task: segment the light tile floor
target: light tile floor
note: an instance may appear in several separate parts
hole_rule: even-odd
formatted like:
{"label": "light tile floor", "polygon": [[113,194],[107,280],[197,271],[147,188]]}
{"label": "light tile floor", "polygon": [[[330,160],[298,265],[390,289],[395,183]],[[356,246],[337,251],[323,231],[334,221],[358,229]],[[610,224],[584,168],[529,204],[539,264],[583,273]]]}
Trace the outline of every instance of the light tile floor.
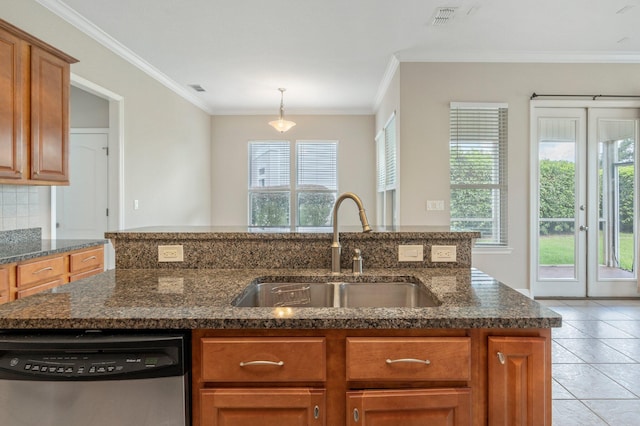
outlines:
{"label": "light tile floor", "polygon": [[608,425],[613,426],[640,425],[640,300],[538,300],[563,316],[563,327],[552,329],[553,426],[593,426]]}

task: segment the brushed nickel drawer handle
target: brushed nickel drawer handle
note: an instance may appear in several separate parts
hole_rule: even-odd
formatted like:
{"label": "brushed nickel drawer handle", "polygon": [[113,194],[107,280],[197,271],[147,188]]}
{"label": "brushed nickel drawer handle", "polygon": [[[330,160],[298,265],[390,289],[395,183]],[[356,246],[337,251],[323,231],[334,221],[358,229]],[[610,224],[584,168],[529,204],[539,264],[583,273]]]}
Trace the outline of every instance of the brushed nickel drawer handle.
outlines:
{"label": "brushed nickel drawer handle", "polygon": [[255,365],[262,365],[279,366],[283,366],[285,362],[281,361],[275,362],[271,361],[255,360],[257,361],[240,362],[240,367],[250,366]]}
{"label": "brushed nickel drawer handle", "polygon": [[39,274],[46,271],[52,271],[53,269],[53,267],[49,266],[44,268],[43,268],[39,270],[33,272],[34,276],[36,274]]}
{"label": "brushed nickel drawer handle", "polygon": [[88,261],[97,259],[98,258],[94,255],[95,256],[91,256],[82,260],[82,263],[84,263]]}
{"label": "brushed nickel drawer handle", "polygon": [[505,355],[501,352],[497,352],[497,356],[499,361],[502,365],[504,365],[506,361]]}
{"label": "brushed nickel drawer handle", "polygon": [[424,360],[411,358],[405,358],[401,359],[393,359],[395,360],[390,359],[386,359],[385,363],[389,364],[398,363],[418,363],[428,365],[431,363],[428,359]]}

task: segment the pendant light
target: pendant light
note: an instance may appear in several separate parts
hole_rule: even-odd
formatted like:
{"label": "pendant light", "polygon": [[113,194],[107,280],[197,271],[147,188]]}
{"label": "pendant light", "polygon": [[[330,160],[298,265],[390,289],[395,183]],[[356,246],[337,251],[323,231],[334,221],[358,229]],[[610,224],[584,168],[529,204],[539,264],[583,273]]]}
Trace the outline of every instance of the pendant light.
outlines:
{"label": "pendant light", "polygon": [[280,88],[278,89],[281,93],[281,100],[279,114],[279,120],[270,121],[268,124],[270,125],[280,132],[283,133],[287,131],[297,124],[292,121],[284,120],[284,112],[283,97],[285,88]]}

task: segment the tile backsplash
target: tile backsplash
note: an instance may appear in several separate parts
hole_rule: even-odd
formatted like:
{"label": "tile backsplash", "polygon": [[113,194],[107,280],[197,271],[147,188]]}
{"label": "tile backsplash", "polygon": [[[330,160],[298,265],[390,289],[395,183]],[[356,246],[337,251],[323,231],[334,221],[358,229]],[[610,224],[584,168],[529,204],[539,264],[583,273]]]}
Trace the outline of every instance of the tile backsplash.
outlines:
{"label": "tile backsplash", "polygon": [[12,185],[0,185],[0,230],[9,230],[38,227],[41,226],[40,198],[39,188],[34,186]]}

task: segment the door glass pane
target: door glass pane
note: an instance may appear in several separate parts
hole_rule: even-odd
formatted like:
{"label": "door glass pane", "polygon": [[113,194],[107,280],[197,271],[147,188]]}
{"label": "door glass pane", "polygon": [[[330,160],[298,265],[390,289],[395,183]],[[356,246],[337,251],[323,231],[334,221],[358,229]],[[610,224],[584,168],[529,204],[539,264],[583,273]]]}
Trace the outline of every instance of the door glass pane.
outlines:
{"label": "door glass pane", "polygon": [[599,204],[598,227],[598,279],[635,278],[635,251],[634,222],[636,201],[635,178],[635,122],[631,120],[599,120],[598,125],[598,187]]}
{"label": "door glass pane", "polygon": [[539,228],[538,276],[540,280],[576,279],[576,245],[575,234],[576,212],[576,131],[577,121],[573,119],[551,118],[540,120],[538,148],[539,156]]}

